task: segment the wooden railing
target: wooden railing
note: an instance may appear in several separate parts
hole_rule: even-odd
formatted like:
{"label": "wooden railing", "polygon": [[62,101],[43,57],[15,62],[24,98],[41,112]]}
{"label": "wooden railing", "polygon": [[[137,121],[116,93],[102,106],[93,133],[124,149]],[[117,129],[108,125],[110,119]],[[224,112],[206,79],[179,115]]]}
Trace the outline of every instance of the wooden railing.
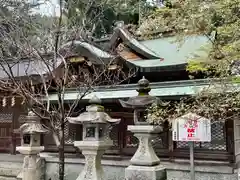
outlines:
{"label": "wooden railing", "polygon": [[[224,122],[216,121],[212,123],[212,143],[195,143],[195,158],[205,160],[219,160],[233,162],[234,160],[234,149],[233,128],[233,124],[231,120]],[[138,140],[131,132],[127,131],[127,126],[133,124],[132,117],[133,117],[132,113],[120,112],[115,113],[111,112],[110,115],[113,117],[122,119],[121,123],[112,129],[111,136],[115,144],[110,149],[106,151],[106,154],[128,156],[132,156],[136,150],[138,145]],[[172,142],[171,132],[166,125],[164,132],[160,133],[157,137],[153,139],[153,145],[159,157],[163,157],[171,159],[178,158],[189,158],[189,148],[187,142]],[[79,136],[81,136],[82,126],[70,126],[70,131],[65,135],[72,136],[66,139],[67,143],[66,148],[65,147],[66,152],[76,152],[76,148],[73,147],[73,142],[76,137],[80,141]],[[53,143],[49,141],[50,135],[44,138],[45,139],[44,143],[47,151],[58,151]]]}

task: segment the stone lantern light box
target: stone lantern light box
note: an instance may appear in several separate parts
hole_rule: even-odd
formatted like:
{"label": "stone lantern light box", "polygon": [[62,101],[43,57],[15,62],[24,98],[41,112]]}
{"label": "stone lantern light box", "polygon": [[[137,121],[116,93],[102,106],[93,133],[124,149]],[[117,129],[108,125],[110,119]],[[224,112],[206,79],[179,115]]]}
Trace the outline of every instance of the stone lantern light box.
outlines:
{"label": "stone lantern light box", "polygon": [[111,130],[112,125],[117,124],[119,123],[121,119],[114,119],[109,116],[105,111],[104,113],[104,107],[100,105],[101,101],[98,97],[94,96],[93,97],[90,101],[89,100],[90,105],[86,107],[86,112],[85,112],[81,114],[77,117],[68,117],[68,119],[69,123],[76,124],[82,124],[83,126],[83,132],[82,136],[83,141],[99,141],[110,140],[109,134],[110,128]]}
{"label": "stone lantern light box", "polygon": [[40,123],[40,119],[34,112],[30,111],[26,117],[26,122],[17,130],[20,132],[21,136],[21,146],[26,147],[36,147],[41,146],[41,134],[43,134],[48,133],[48,129],[47,129]]}
{"label": "stone lantern light box", "polygon": [[134,124],[137,125],[147,125],[148,123],[146,119],[146,111],[147,107],[153,104],[158,104],[162,103],[159,98],[149,95],[149,93],[151,90],[149,81],[143,76],[143,78],[138,81],[138,87],[136,90],[138,93],[138,95],[134,97],[130,97],[128,100],[128,101],[119,100],[119,101],[124,108],[134,109]]}

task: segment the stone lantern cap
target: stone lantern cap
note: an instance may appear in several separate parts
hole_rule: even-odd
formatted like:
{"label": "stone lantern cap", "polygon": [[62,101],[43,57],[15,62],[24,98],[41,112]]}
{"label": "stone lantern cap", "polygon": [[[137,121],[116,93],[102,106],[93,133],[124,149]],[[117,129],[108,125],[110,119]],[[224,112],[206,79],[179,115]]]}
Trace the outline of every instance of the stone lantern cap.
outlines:
{"label": "stone lantern cap", "polygon": [[101,104],[101,100],[96,96],[94,95],[90,101],[89,100],[90,105],[86,107],[86,112],[85,112],[81,114],[77,117],[68,117],[67,119],[70,123],[75,124],[91,123],[92,124],[106,124],[108,123],[113,124],[117,124],[119,123],[121,119],[114,119],[109,116],[105,111],[104,113],[104,107],[99,104]]}
{"label": "stone lantern cap", "polygon": [[25,134],[33,134],[40,133],[44,134],[49,132],[49,130],[44,127],[40,122],[40,118],[32,111],[30,111],[26,117],[26,121],[23,125],[22,124],[18,130],[20,133]]}
{"label": "stone lantern cap", "polygon": [[151,90],[149,81],[143,76],[143,78],[138,81],[138,89],[136,91],[138,92],[138,96],[132,97],[128,99],[128,101],[119,100],[119,101],[124,108],[130,108],[134,109],[139,108],[145,108],[145,107],[154,103],[156,104],[160,104],[160,99],[156,97],[149,95],[149,93]]}

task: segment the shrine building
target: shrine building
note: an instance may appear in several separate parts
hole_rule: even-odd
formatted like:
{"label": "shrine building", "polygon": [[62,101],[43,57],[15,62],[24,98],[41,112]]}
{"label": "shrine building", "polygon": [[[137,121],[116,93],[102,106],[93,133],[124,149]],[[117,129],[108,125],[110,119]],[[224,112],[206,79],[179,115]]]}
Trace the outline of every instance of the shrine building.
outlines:
{"label": "shrine building", "polygon": [[[127,130],[127,126],[133,124],[133,111],[122,108],[118,100],[121,99],[125,100],[136,95],[137,83],[143,76],[150,81],[151,95],[158,97],[162,100],[175,101],[179,101],[183,97],[193,95],[209,85],[211,81],[200,76],[197,79],[191,80],[186,69],[189,59],[200,56],[207,56],[206,52],[201,51],[202,47],[210,43],[207,37],[199,35],[188,36],[180,47],[176,41],[176,37],[169,37],[157,39],[140,41],[136,40],[124,27],[117,27],[112,35],[108,38],[96,40],[89,42],[78,40],[74,40],[74,50],[69,53],[68,49],[71,43],[70,42],[65,45],[61,52],[67,61],[71,62],[73,68],[75,73],[74,77],[78,79],[79,84],[67,89],[65,95],[65,101],[66,105],[75,100],[78,96],[81,85],[81,80],[92,77],[94,70],[93,66],[100,68],[103,60],[105,64],[114,59],[109,68],[109,73],[112,73],[110,82],[100,81],[79,103],[77,109],[84,109],[93,95],[101,99],[106,110],[113,118],[121,118],[121,123],[112,129],[111,134],[114,144],[104,155],[104,166],[111,166],[120,175],[123,167],[127,166],[126,162],[132,157],[138,145],[137,139]],[[233,173],[235,165],[236,159],[234,148],[234,132],[233,119],[224,121],[212,120],[211,131],[211,142],[205,143],[195,143],[195,160],[204,163],[198,167],[199,173],[221,173],[225,174],[230,177]],[[21,104],[22,100],[20,98],[5,94],[0,97],[0,102],[2,102],[0,116],[0,152],[6,154],[11,154],[17,157],[16,146],[20,144],[20,140],[19,135],[14,132],[24,120],[26,113],[26,108]],[[163,133],[159,134],[152,142],[157,154],[171,172],[185,172],[188,167],[186,164],[189,159],[189,147],[187,142],[173,142],[171,133],[166,123],[166,128]],[[81,125],[72,125],[66,124],[65,128],[66,158],[66,162],[72,167],[71,163],[78,163],[73,157],[81,158],[81,153],[73,146],[73,142],[82,132]],[[50,134],[43,137],[42,143],[45,147],[45,151],[47,168],[51,169],[53,164],[57,162],[57,154],[58,150]],[[16,76],[24,77],[26,70],[22,68],[23,64],[28,62],[21,61],[16,68]],[[51,90],[49,93],[49,99],[52,104],[57,103],[58,97],[55,91]],[[33,71],[29,71],[28,76],[35,75]],[[112,85],[117,80],[122,83],[116,85]],[[5,73],[0,71],[0,76],[7,76],[3,74]],[[128,79],[129,72],[132,72],[132,76]],[[117,74],[119,69],[121,67],[121,73]],[[32,62],[31,66],[38,66]],[[207,172],[204,172],[204,168],[208,168]],[[59,62],[59,68],[61,68],[61,62]],[[47,177],[51,176],[47,173]]]}

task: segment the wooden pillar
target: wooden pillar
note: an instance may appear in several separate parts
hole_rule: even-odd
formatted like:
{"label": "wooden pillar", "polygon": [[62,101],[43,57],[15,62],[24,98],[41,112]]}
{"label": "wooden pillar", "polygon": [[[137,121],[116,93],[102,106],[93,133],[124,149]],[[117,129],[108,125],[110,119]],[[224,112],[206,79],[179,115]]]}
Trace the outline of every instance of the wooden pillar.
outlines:
{"label": "wooden pillar", "polygon": [[168,144],[169,156],[169,160],[172,161],[173,161],[174,157],[173,158],[174,145],[174,141],[172,139],[172,132],[170,129],[168,132]]}
{"label": "wooden pillar", "polygon": [[238,171],[238,180],[240,180],[240,119],[234,119],[234,123],[233,121],[234,125],[234,151],[235,159],[236,167]]}
{"label": "wooden pillar", "polygon": [[10,154],[14,154],[15,156],[16,152],[16,136],[14,132],[15,123],[14,122],[15,120],[14,115],[14,111],[13,114],[12,118],[11,131],[11,141]]}
{"label": "wooden pillar", "polygon": [[17,129],[19,124],[18,121],[20,114],[21,109],[19,105],[19,101],[16,100],[16,104],[15,104],[11,107],[12,117],[11,132],[11,142],[10,153],[15,155],[16,154],[17,138],[16,133],[14,132],[16,128]]}
{"label": "wooden pillar", "polygon": [[226,140],[227,150],[230,155],[231,155],[233,156],[229,156],[229,160],[231,163],[234,162],[234,143],[235,139],[234,134],[234,122],[235,120],[230,119],[228,120],[227,120],[225,125],[226,129],[226,135],[227,139]]}
{"label": "wooden pillar", "polygon": [[12,129],[11,142],[11,149],[10,153],[15,155],[16,153],[16,148],[17,144],[15,143],[17,143],[16,134],[14,131],[16,128],[17,130],[17,123],[19,116],[20,113],[19,110],[18,110],[15,108],[13,108],[12,124],[11,131]]}
{"label": "wooden pillar", "polygon": [[124,117],[121,117],[122,119],[119,125],[119,129],[118,134],[119,138],[118,136],[119,147],[119,151],[121,152],[119,152],[122,156],[124,145],[125,145],[126,131],[124,130],[126,121]]}

